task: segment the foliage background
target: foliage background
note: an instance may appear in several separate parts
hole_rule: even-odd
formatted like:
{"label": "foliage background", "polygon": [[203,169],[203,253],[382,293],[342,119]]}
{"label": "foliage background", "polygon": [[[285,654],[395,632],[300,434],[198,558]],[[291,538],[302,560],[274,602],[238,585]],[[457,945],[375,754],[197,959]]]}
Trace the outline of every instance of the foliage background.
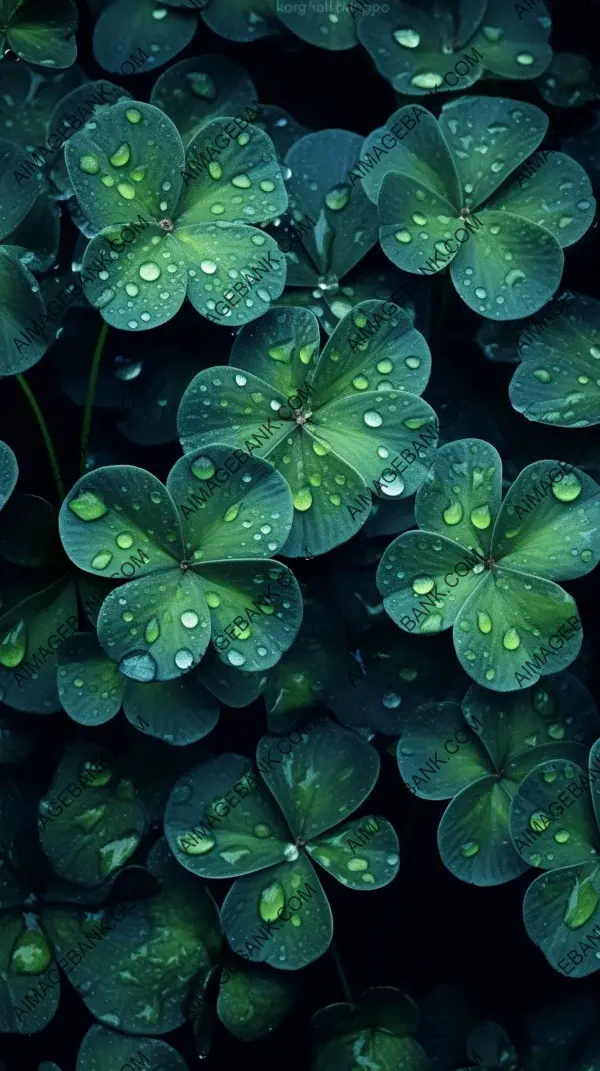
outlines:
{"label": "foliage background", "polygon": [[[436,829],[446,804],[416,799],[403,787],[393,755],[384,755],[377,787],[357,814],[384,814],[400,837],[401,865],[399,877],[372,897],[352,896],[335,881],[325,883],[335,922],[334,941],[355,998],[370,985],[392,985],[408,993],[419,1006],[428,990],[446,982],[466,993],[476,1019],[496,1019],[517,1043],[525,1009],[545,999],[598,993],[598,974],[576,983],[558,975],[527,936],[522,921],[522,899],[533,873],[498,887],[481,889],[456,880],[443,866],[436,847]],[[215,35],[201,21],[194,40],[176,59],[207,53],[228,55],[244,66],[256,85],[260,102],[276,103],[312,130],[338,127],[367,136],[395,110],[395,95],[361,47],[339,53],[314,48],[289,35],[238,45]],[[500,401],[506,447],[503,457],[564,458],[586,437],[600,452],[600,430],[551,430],[529,422],[511,409],[507,391],[514,367],[485,360],[473,339],[481,322],[452,290],[444,324],[438,318],[445,275],[433,279],[432,378],[424,396],[435,406],[430,385],[443,376],[457,398],[470,397],[474,389]],[[345,998],[331,951],[300,973],[300,1000],[276,1034],[245,1046],[216,1022],[212,1048],[203,1064],[209,1071],[252,1062],[305,1071],[308,1065],[307,1020],[316,1009]],[[102,320],[96,311],[72,311],[70,325],[42,361],[26,375],[48,418],[66,488],[78,478],[81,413],[60,390],[59,367],[66,357],[88,364]],[[39,1060],[53,1060],[65,1071],[73,1069],[82,1036],[94,1021],[73,988],[65,984],[57,1014],[40,1034],[0,1039],[0,1052],[22,1069],[34,1068]],[[233,332],[208,322],[186,304],[174,320],[150,333],[135,335],[110,328],[102,363],[107,366],[117,354],[139,360],[148,344],[180,347],[183,335],[192,354],[209,355],[211,364],[228,363]],[[19,491],[56,499],[45,453],[25,398],[14,378],[0,380],[0,436],[11,445],[19,460]],[[600,60],[600,5],[583,0],[551,2],[554,50],[583,52],[597,65]],[[100,463],[125,462],[147,468],[163,480],[180,453],[179,445],[140,447],[123,439],[101,409],[95,409],[90,453],[95,454],[94,427],[114,453]],[[252,757],[258,737],[267,730],[262,700],[237,712],[226,707],[206,744],[216,754],[229,749]],[[549,114],[553,148],[588,124],[594,106],[562,111],[542,101],[533,82],[503,85],[485,80],[469,92],[506,95],[536,104]],[[600,708],[600,668],[589,654],[598,639],[599,569],[568,585],[579,609],[585,637],[582,660],[592,671],[586,683]],[[600,244],[597,221],[566,260],[561,287],[600,298]],[[99,68],[90,49],[94,20],[86,4],[79,3],[78,62],[90,79],[106,78],[128,89],[135,99],[148,99],[157,74],[122,77]],[[32,781],[45,785],[48,771],[55,769],[75,726],[64,713],[33,722],[42,739],[28,770]],[[316,591],[324,592],[348,550],[349,544],[314,561],[288,560],[299,582],[310,578]],[[89,734],[117,754],[138,735],[120,717]],[[188,1026],[165,1036],[193,1068],[197,1060]],[[64,213],[60,261],[65,266],[77,232]],[[436,640],[453,658],[451,629]],[[220,905],[226,890],[213,881],[208,886]],[[361,264],[383,261],[378,245]],[[415,102],[431,107],[427,95]],[[362,542],[360,533],[349,548]]]}

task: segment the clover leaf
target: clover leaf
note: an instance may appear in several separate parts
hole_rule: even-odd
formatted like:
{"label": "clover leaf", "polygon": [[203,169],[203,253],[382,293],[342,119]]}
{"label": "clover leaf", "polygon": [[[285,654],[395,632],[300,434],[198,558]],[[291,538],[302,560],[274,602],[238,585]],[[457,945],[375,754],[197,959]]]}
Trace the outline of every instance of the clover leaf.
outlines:
{"label": "clover leaf", "polygon": [[[444,269],[449,264],[454,287],[470,308],[490,319],[503,320],[520,318],[538,310],[552,297],[560,282],[564,261],[563,249],[577,241],[591,226],[596,206],[588,177],[579,164],[562,153],[540,151],[519,174],[512,174],[539,146],[548,128],[548,118],[538,107],[504,98],[465,97],[445,105],[438,121],[424,109],[415,128],[395,144],[362,181],[366,193],[378,205],[381,247],[390,260],[406,271],[428,275]],[[393,114],[387,126],[414,110],[410,105]],[[379,130],[364,142],[367,151],[380,142]]]}
{"label": "clover leaf", "polygon": [[[171,6],[157,8],[153,0],[112,0],[100,14],[94,28],[93,49],[95,58],[101,67],[110,72],[131,75],[152,71],[166,63],[184,49],[193,39],[198,23],[188,12],[174,10]],[[157,10],[161,12],[160,16],[154,15]]]}
{"label": "clover leaf", "polygon": [[19,473],[17,459],[11,448],[5,443],[0,440],[0,510],[4,507],[13,491],[17,481]]}
{"label": "clover leaf", "polygon": [[[284,552],[289,555],[320,554],[350,538],[366,522],[371,480],[377,496],[394,498],[413,494],[427,473],[437,437],[435,412],[418,396],[425,387],[430,371],[430,352],[423,336],[415,330],[408,315],[389,302],[367,301],[354,308],[340,323],[318,357],[319,331],[316,318],[309,310],[290,308],[269,310],[254,327],[241,331],[233,344],[229,366],[202,370],[184,392],[178,416],[179,434],[184,450],[204,448],[216,440],[259,453],[277,467],[291,486],[294,509],[293,527]],[[392,470],[387,463],[392,458],[401,465]],[[408,454],[410,463],[403,467],[400,457]]]}
{"label": "clover leaf", "polygon": [[508,835],[510,804],[521,781],[534,768],[551,757],[579,759],[585,751],[581,744],[595,739],[599,728],[597,711],[586,688],[568,672],[546,678],[544,684],[520,694],[506,696],[472,685],[461,704],[446,702],[426,705],[410,714],[398,743],[397,758],[402,778],[413,793],[427,799],[452,799],[439,824],[438,845],[443,864],[459,879],[480,886],[498,885],[519,876],[525,868]]}
{"label": "clover leaf", "polygon": [[83,569],[96,575],[130,576],[138,577],[108,594],[98,617],[98,637],[105,652],[125,676],[143,682],[172,680],[197,665],[211,640],[225,662],[252,672],[272,667],[292,642],[300,624],[302,602],[297,583],[288,568],[265,556],[265,550],[277,552],[286,541],[291,525],[291,496],[284,479],[267,463],[251,457],[243,470],[220,467],[231,460],[231,451],[224,446],[213,446],[207,451],[196,451],[178,460],[169,475],[166,488],[154,475],[133,466],[108,466],[86,474],[75,485],[60,508],[59,527],[66,554]]}
{"label": "clover leaf", "polygon": [[560,427],[584,427],[600,423],[600,381],[597,374],[600,357],[600,302],[590,297],[576,295],[565,301],[552,302],[544,310],[541,321],[544,325],[537,338],[531,329],[525,330],[519,342],[520,364],[516,370],[509,388],[511,402],[516,410],[526,415],[529,420]]}
{"label": "clover leaf", "polygon": [[[233,950],[254,962],[264,962],[283,970],[296,970],[319,958],[330,944],[333,930],[331,909],[311,861],[317,862],[342,884],[363,891],[383,887],[395,878],[399,863],[397,835],[385,818],[346,820],[368,796],[378,778],[379,757],[370,745],[333,723],[321,720],[295,744],[276,737],[262,737],[257,748],[257,762],[264,784],[254,763],[236,754],[224,754],[190,771],[175,784],[165,811],[165,832],[172,852],[181,864],[197,875],[214,878],[237,878],[222,906],[223,929]],[[235,813],[239,799],[230,807],[224,802],[229,794],[244,796],[244,806]],[[360,828],[372,830],[370,836],[360,834]],[[218,812],[218,805],[228,806],[226,812]]]}
{"label": "clover leaf", "polygon": [[581,647],[580,623],[575,602],[554,580],[568,580],[587,574],[596,566],[600,552],[600,528],[596,522],[600,492],[597,483],[580,470],[551,461],[538,461],[526,467],[515,480],[501,505],[501,460],[495,448],[481,440],[467,439],[446,444],[438,451],[432,471],[415,499],[415,516],[420,529],[401,534],[384,552],[376,578],[387,611],[399,627],[425,636],[452,626],[455,650],[464,670],[483,687],[503,692],[534,685],[541,675],[557,672],[571,664]]}
{"label": "clover leaf", "polygon": [[77,51],[75,36],[78,25],[78,11],[72,0],[53,0],[51,11],[43,0],[3,0],[1,12],[0,35],[1,54],[5,54],[8,48],[12,49],[18,57],[32,64],[52,68],[68,68],[75,62]]}
{"label": "clover leaf", "polygon": [[[70,138],[64,149],[67,166],[79,205],[98,235],[88,244],[83,260],[85,294],[107,322],[124,330],[148,330],[173,318],[187,295],[196,310],[216,321],[239,325],[259,316],[284,289],[285,263],[273,239],[248,224],[267,223],[287,206],[287,196],[272,144],[265,133],[249,125],[233,139],[229,121],[218,117],[200,128],[185,148],[173,122],[157,108],[140,102],[120,102],[105,110]],[[247,292],[241,296],[232,289],[232,278]],[[226,292],[232,294],[230,304],[225,303]]]}
{"label": "clover leaf", "polygon": [[597,862],[600,840],[598,825],[599,804],[597,784],[600,741],[596,741],[589,754],[589,774],[584,772],[585,762],[557,760],[540,764],[523,781],[512,803],[510,818],[510,834],[516,850],[528,865],[536,866],[546,871],[532,882],[526,893],[523,908],[524,923],[529,936],[542,951],[551,966],[565,975],[581,978],[597,971],[600,965],[595,953],[599,939],[600,871]]}
{"label": "clover leaf", "polygon": [[389,80],[396,91],[407,95],[464,90],[475,83],[487,70],[500,77],[519,80],[536,78],[546,70],[552,58],[552,51],[548,43],[552,23],[545,4],[537,0],[534,12],[526,5],[498,0],[475,0],[470,4],[435,3],[430,0],[410,3],[403,0],[393,0],[372,18],[372,11],[363,9],[357,20],[357,32],[360,41],[369,52],[380,73]]}
{"label": "clover leaf", "polygon": [[341,1071],[360,1055],[366,1066],[382,1071],[430,1071],[432,1065],[420,1044],[411,1036],[416,1032],[419,1021],[418,1009],[412,1000],[399,990],[391,987],[378,987],[366,991],[356,1005],[343,1003],[333,1004],[317,1012],[310,1021],[313,1049],[312,1071]]}
{"label": "clover leaf", "polygon": [[135,1068],[134,1060],[148,1071],[187,1071],[187,1064],[175,1049],[164,1041],[139,1036],[129,1037],[96,1024],[89,1028],[82,1041],[77,1058],[76,1071],[114,1071],[114,1068],[126,1067],[128,1063]]}
{"label": "clover leaf", "polygon": [[[203,12],[203,19],[210,29],[221,36],[234,41],[244,42],[253,41],[277,32],[283,26],[310,44],[333,51],[349,49],[357,43],[354,19],[351,2],[345,7],[338,8],[339,13],[332,20],[326,13],[325,5],[314,3],[283,5],[274,0],[212,0]],[[200,3],[202,0],[188,0],[189,3]]]}
{"label": "clover leaf", "polygon": [[164,112],[175,123],[185,144],[207,122],[219,116],[243,116],[244,110],[256,100],[256,88],[243,67],[226,56],[218,55],[206,55],[200,57],[196,56],[180,61],[161,74],[153,86],[150,103]]}
{"label": "clover leaf", "polygon": [[271,230],[287,260],[287,290],[276,303],[309,307],[329,334],[353,306],[369,298],[387,299],[396,293],[395,301],[413,315],[413,300],[401,283],[399,273],[390,271],[376,273],[357,266],[378,240],[378,220],[376,208],[371,204],[359,183],[347,180],[357,165],[363,138],[344,130],[325,130],[305,135],[295,143],[285,156],[286,184],[290,200],[289,213],[277,227]]}

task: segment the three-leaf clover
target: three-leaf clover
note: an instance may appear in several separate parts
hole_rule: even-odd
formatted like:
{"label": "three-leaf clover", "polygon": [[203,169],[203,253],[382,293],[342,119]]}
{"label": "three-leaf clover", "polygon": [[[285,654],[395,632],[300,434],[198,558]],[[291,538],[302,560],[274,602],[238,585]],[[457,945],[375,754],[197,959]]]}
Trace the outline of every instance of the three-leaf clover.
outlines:
{"label": "three-leaf clover", "polygon": [[413,494],[423,481],[431,463],[437,439],[437,421],[433,409],[418,396],[426,387],[431,363],[429,347],[408,316],[391,302],[365,301],[344,317],[319,355],[319,323],[311,311],[299,308],[272,309],[256,324],[242,330],[233,343],[230,366],[202,370],[183,394],[178,417],[179,434],[184,450],[207,448],[212,441],[226,442],[269,459],[291,485],[295,521],[284,552],[288,555],[322,554],[353,536],[367,520],[371,498],[370,481],[378,497],[397,498]]}
{"label": "three-leaf clover", "polygon": [[411,712],[398,742],[397,759],[402,778],[412,792],[423,798],[435,800],[451,799],[438,828],[438,846],[443,864],[459,879],[480,886],[498,885],[519,876],[526,869],[508,837],[510,805],[520,782],[536,766],[550,758],[575,759],[586,753],[580,744],[592,742],[598,734],[598,716],[589,692],[572,674],[564,673],[546,678],[543,684],[519,694],[500,694],[473,684],[460,704],[451,702],[429,704]]}
{"label": "three-leaf clover", "polygon": [[407,95],[464,90],[481,78],[486,70],[499,77],[520,80],[536,78],[546,70],[552,58],[552,51],[548,43],[552,21],[542,0],[536,0],[533,11],[526,1],[522,4],[500,0],[476,0],[468,5],[442,4],[428,0],[392,0],[373,17],[368,7],[357,19],[358,39],[368,50],[380,73],[389,80],[396,91]]}
{"label": "three-leaf clover", "polygon": [[381,760],[373,748],[354,734],[324,719],[307,733],[298,732],[299,742],[264,736],[257,746],[257,763],[265,783],[251,760],[235,754],[224,754],[191,770],[175,784],[165,810],[165,833],[176,859],[195,874],[209,878],[237,878],[222,904],[222,924],[232,949],[253,962],[264,962],[284,970],[297,970],[321,956],[330,944],[333,928],[331,909],[311,861],[315,861],[345,886],[364,891],[383,887],[395,878],[399,865],[398,838],[385,818],[345,821],[369,795],[377,780]]}
{"label": "three-leaf clover", "polygon": [[173,318],[187,295],[196,310],[218,322],[237,325],[259,317],[284,288],[286,266],[274,240],[250,224],[263,224],[277,217],[287,206],[287,196],[271,140],[264,132],[252,126],[232,128],[230,120],[219,118],[205,124],[184,148],[180,134],[171,120],[153,105],[127,101],[115,103],[70,138],[64,151],[71,182],[81,208],[98,234],[90,241],[83,258],[83,270],[93,269],[84,284],[86,296],[109,323],[124,330],[148,330]]}
{"label": "three-leaf clover", "polygon": [[70,558],[91,574],[109,576],[138,576],[107,595],[97,620],[98,638],[106,653],[125,675],[141,682],[172,680],[198,664],[211,639],[223,662],[250,672],[271,668],[294,640],[302,618],[302,601],[297,582],[287,567],[269,558],[285,544],[292,521],[291,495],[284,479],[266,462],[249,457],[242,469],[226,446],[212,446],[208,452],[197,451],[178,460],[169,474],[166,487],[150,473],[133,466],[105,466],[81,477],[61,506],[59,525],[63,545]]}
{"label": "three-leaf clover", "polygon": [[579,652],[582,638],[575,600],[554,582],[587,575],[596,566],[600,552],[599,486],[581,470],[543,459],[526,467],[515,480],[501,505],[501,459],[495,448],[481,440],[467,439],[446,444],[438,451],[433,469],[415,499],[415,517],[420,529],[402,533],[384,552],[376,578],[387,611],[400,628],[425,635],[453,626],[454,647],[465,672],[485,688],[504,692],[534,685],[540,676],[566,669]]}
{"label": "three-leaf clover", "polygon": [[[559,286],[564,262],[563,249],[577,241],[591,226],[596,208],[589,179],[582,167],[563,153],[540,151],[524,171],[513,173],[539,146],[548,128],[548,116],[536,106],[504,98],[467,97],[445,104],[438,121],[425,110],[414,130],[390,148],[383,160],[374,151],[388,131],[379,128],[366,139],[363,156],[373,150],[377,162],[362,179],[364,189],[379,208],[381,247],[391,261],[406,271],[429,276],[450,265],[451,278],[460,296],[474,311],[490,319],[507,320],[527,316],[545,305]],[[389,127],[413,110],[409,105],[394,114],[385,126]]]}

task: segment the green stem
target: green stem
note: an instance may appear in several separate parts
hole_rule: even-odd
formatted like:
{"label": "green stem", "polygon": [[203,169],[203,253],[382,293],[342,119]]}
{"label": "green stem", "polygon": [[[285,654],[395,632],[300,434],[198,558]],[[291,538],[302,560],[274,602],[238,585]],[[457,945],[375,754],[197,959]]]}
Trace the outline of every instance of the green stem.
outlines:
{"label": "green stem", "polygon": [[83,474],[86,470],[87,455],[89,446],[89,436],[91,424],[92,411],[96,388],[102,354],[109,327],[108,323],[104,322],[99,334],[92,362],[85,403],[82,430],[80,457],[80,473]]}
{"label": "green stem", "polygon": [[58,465],[54,446],[47,427],[44,417],[33,392],[22,374],[17,374],[16,378],[27,398],[33,411],[41,431],[48,455],[52,472],[59,496],[59,502],[62,502],[65,496],[65,491],[60,471]]}
{"label": "green stem", "polygon": [[347,978],[343,968],[339,954],[333,942],[331,946],[331,951],[340,980],[347,1002],[354,1006],[354,1002]]}

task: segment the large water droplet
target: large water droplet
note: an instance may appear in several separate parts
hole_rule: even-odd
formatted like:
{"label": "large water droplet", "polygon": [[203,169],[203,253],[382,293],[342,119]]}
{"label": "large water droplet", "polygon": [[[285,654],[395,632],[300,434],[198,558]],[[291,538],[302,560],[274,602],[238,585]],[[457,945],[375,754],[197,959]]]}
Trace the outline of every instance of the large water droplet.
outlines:
{"label": "large water droplet", "polygon": [[103,874],[107,875],[111,873],[122,866],[138,847],[140,840],[140,836],[136,833],[131,834],[114,840],[101,847],[98,852],[100,859],[100,867]]}
{"label": "large water droplet", "polygon": [[97,570],[104,570],[109,565],[113,558],[112,552],[106,549],[103,549],[95,555],[91,562],[91,567]]}
{"label": "large water droplet", "polygon": [[479,852],[480,848],[480,844],[473,840],[471,840],[464,843],[461,847],[460,851],[463,858],[471,858]]}
{"label": "large water droplet", "polygon": [[116,541],[117,545],[122,549],[129,549],[133,545],[134,539],[132,534],[128,532],[122,532],[116,536]]}
{"label": "large water droplet", "polygon": [[418,47],[420,43],[420,34],[412,28],[394,30],[393,36],[397,43],[403,47],[411,49],[414,49]]}
{"label": "large water droplet", "polygon": [[477,624],[480,631],[484,634],[488,634],[492,629],[492,620],[489,614],[484,611],[479,611],[477,614]]}
{"label": "large water droplet", "polygon": [[313,498],[310,489],[305,487],[293,492],[292,497],[293,504],[295,509],[301,512],[307,511],[312,506]]}
{"label": "large water droplet", "polygon": [[274,922],[278,920],[280,911],[285,907],[285,894],[283,886],[278,882],[274,882],[262,890],[259,897],[258,910],[260,917],[266,922]]}
{"label": "large water droplet", "polygon": [[123,167],[130,161],[130,148],[127,143],[123,143],[112,156],[110,156],[109,160],[112,165],[116,167]]}
{"label": "large water droplet", "polygon": [[376,411],[372,410],[368,410],[363,417],[365,424],[370,427],[374,428],[382,426],[383,421],[382,416]]}
{"label": "large water droplet", "polygon": [[581,492],[582,486],[581,482],[577,476],[573,473],[568,473],[563,476],[561,481],[552,482],[552,492],[555,498],[562,502],[570,502],[575,500]]}
{"label": "large water droplet", "polygon": [[75,498],[70,500],[68,504],[69,509],[77,515],[82,521],[90,521],[95,520],[105,515],[108,511],[106,506],[97,495],[90,491],[84,491]]}
{"label": "large water droplet", "polygon": [[188,649],[182,648],[175,653],[175,663],[179,669],[184,670],[189,669],[192,665],[194,660],[193,653]]}
{"label": "large water droplet", "polygon": [[471,522],[477,529],[484,530],[488,528],[491,522],[491,517],[488,505],[482,505],[472,509],[470,516]]}
{"label": "large water droplet", "polygon": [[148,623],[145,630],[145,641],[150,644],[156,642],[160,635],[160,626],[157,617],[152,617]]}
{"label": "large water droplet", "polygon": [[24,619],[20,619],[10,630],[0,637],[0,664],[11,670],[19,665],[25,656],[27,641],[27,632]]}
{"label": "large water droplet", "polygon": [[589,878],[580,883],[576,878],[576,882],[568,903],[564,918],[565,924],[571,929],[576,929],[587,923],[594,913],[600,901],[600,897],[595,891]]}
{"label": "large water droplet", "polygon": [[462,504],[458,501],[454,501],[444,510],[442,515],[445,523],[452,526],[458,524],[463,518],[463,509]]}
{"label": "large water droplet", "polygon": [[210,480],[215,473],[216,469],[212,460],[206,456],[203,455],[194,460],[191,464],[191,470],[194,476],[200,480]]}
{"label": "large water droplet", "polygon": [[139,276],[146,281],[155,281],[160,277],[161,273],[160,267],[154,262],[145,262],[139,267]]}
{"label": "large water droplet", "polygon": [[9,969],[15,973],[31,975],[40,974],[46,969],[52,958],[52,950],[42,933],[34,929],[27,929],[18,939],[13,949],[9,965]]}
{"label": "large water droplet", "polygon": [[412,586],[415,594],[424,595],[430,592],[434,586],[434,580],[431,578],[422,576],[414,579]]}
{"label": "large water droplet", "polygon": [[80,156],[79,165],[80,169],[87,174],[95,174],[99,172],[100,168],[100,162],[98,156],[92,153],[88,153]]}
{"label": "large water droplet", "polygon": [[347,206],[350,196],[350,187],[346,185],[339,185],[330,190],[325,196],[325,203],[330,210],[335,211],[339,211]]}
{"label": "large water droplet", "polygon": [[511,627],[504,634],[502,642],[505,649],[510,650],[516,650],[520,645],[521,640],[518,631],[515,627]]}
{"label": "large water droplet", "polygon": [[195,628],[198,624],[199,619],[197,613],[192,610],[186,610],[181,615],[181,622],[183,626],[189,629]]}

